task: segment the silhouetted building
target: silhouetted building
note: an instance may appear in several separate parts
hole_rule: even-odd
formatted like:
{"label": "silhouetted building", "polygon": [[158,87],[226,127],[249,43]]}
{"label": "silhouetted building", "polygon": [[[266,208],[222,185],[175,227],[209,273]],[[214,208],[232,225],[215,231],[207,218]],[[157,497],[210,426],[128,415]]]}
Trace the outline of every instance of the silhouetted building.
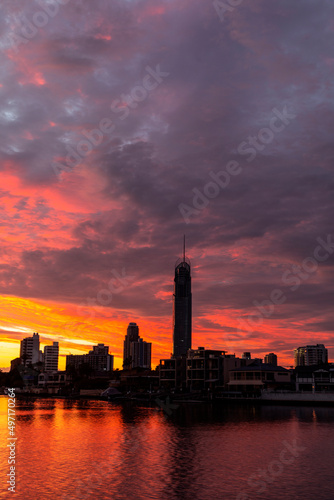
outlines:
{"label": "silhouetted building", "polygon": [[[309,366],[299,366],[295,368],[296,386],[296,391],[311,392],[315,393],[318,392],[334,392],[334,367],[331,365],[321,365],[321,367],[314,365]],[[325,370],[322,366],[326,366]]]}
{"label": "silhouetted building", "polygon": [[126,368],[130,368],[132,364],[131,361],[131,343],[133,342],[137,342],[139,339],[139,328],[137,324],[133,322],[130,322],[127,328],[127,333],[124,340],[123,357],[123,367]]}
{"label": "silhouetted building", "polygon": [[28,366],[30,364],[34,364],[42,360],[43,358],[42,354],[39,349],[40,341],[38,333],[33,333],[33,336],[25,338],[21,341],[20,350],[20,357],[24,366]]}
{"label": "silhouetted building", "polygon": [[263,360],[260,358],[253,358],[252,360],[251,352],[243,352],[242,357],[241,359],[245,361],[246,365],[250,364],[248,363],[249,361],[256,362],[258,364],[262,363]]}
{"label": "silhouetted building", "polygon": [[127,333],[125,337],[124,343],[123,356],[123,369],[138,368],[151,368],[151,352],[152,344],[144,341],[139,335],[139,328],[137,324],[133,322],[130,322],[127,328]]}
{"label": "silhouetted building", "polygon": [[273,353],[268,353],[270,354],[265,355],[264,359],[264,363],[266,364],[270,364],[276,366],[278,362],[277,355]]}
{"label": "silhouetted building", "polygon": [[183,357],[173,357],[169,359],[164,359],[160,360],[159,369],[159,385],[167,389],[184,388],[186,387],[186,359],[183,355]]}
{"label": "silhouetted building", "polygon": [[46,392],[50,394],[58,394],[62,388],[64,388],[67,382],[67,375],[65,371],[57,371],[59,370],[45,373],[40,373],[38,376],[38,387],[42,392]]}
{"label": "silhouetted building", "polygon": [[109,371],[113,370],[113,355],[109,355],[109,346],[106,346],[102,343],[99,344],[93,347],[93,350],[89,351],[88,355],[86,355],[86,362],[92,367],[94,371]]}
{"label": "silhouetted building", "polygon": [[16,358],[12,360],[11,361],[10,370],[13,370],[18,366],[22,364],[22,360],[19,356],[18,358]]}
{"label": "silhouetted building", "polygon": [[110,387],[113,387],[123,391],[121,392],[133,392],[138,393],[154,391],[158,390],[159,386],[159,376],[158,371],[154,371],[137,367],[133,369],[117,371],[114,371],[109,382]]}
{"label": "silhouetted building", "polygon": [[109,354],[109,346],[105,346],[104,344],[98,344],[97,346],[93,346],[93,350],[89,351],[89,354],[77,355],[66,355],[66,371],[70,366],[74,366],[74,368],[79,369],[80,365],[87,364],[94,370],[92,371],[104,372],[113,370],[113,364],[114,356]]}
{"label": "silhouetted building", "polygon": [[191,273],[190,262],[185,256],[185,244],[184,249],[183,260],[176,265],[174,283],[173,308],[173,355],[176,357],[188,354],[187,353],[188,349],[191,349],[192,337],[192,304],[191,281]]}
{"label": "silhouetted building", "polygon": [[58,367],[59,347],[59,343],[54,341],[52,346],[45,346],[44,349],[44,370],[45,372],[49,372],[58,371]]}
{"label": "silhouetted building", "polygon": [[90,352],[89,350],[89,354],[96,355],[108,355],[109,353],[109,346],[105,346],[103,343],[100,343],[95,346],[93,346],[93,348]]}
{"label": "silhouetted building", "polygon": [[68,366],[72,366],[76,369],[78,369],[80,365],[81,365],[87,362],[86,359],[87,354],[79,355],[75,355],[69,354],[71,355],[66,355],[66,370],[70,367]]}
{"label": "silhouetted building", "polygon": [[193,390],[208,389],[212,390],[218,386],[222,387],[226,385],[229,380],[229,371],[241,366],[241,362],[240,358],[236,358],[234,354],[227,354],[226,351],[205,349],[204,347],[198,347],[198,349],[192,349],[188,350],[186,361],[186,384],[188,389]]}
{"label": "silhouetted building", "polygon": [[249,352],[244,352],[242,355],[242,359],[245,359],[250,360],[251,358],[251,353]]}
{"label": "silhouetted building", "polygon": [[238,391],[244,394],[260,395],[262,389],[280,390],[289,389],[291,380],[291,372],[283,367],[260,363],[256,363],[252,363],[247,366],[238,368],[230,371],[230,379],[228,386],[230,391]]}
{"label": "silhouetted building", "polygon": [[212,390],[218,387],[222,388],[225,387],[229,380],[229,374],[230,370],[240,367],[243,361],[239,358],[236,358],[234,354],[226,354],[226,351],[205,349],[203,346],[196,349],[189,349],[186,356],[173,357],[169,359],[160,359],[159,374],[160,385],[166,389],[188,389],[192,391],[207,390]]}
{"label": "silhouetted building", "polygon": [[316,345],[310,345],[299,347],[294,351],[295,367],[300,366],[308,366],[324,364],[328,362],[328,351],[323,344],[318,344]]}
{"label": "silhouetted building", "polygon": [[151,369],[151,348],[152,344],[145,341],[139,337],[138,341],[132,342],[131,341],[130,346],[131,368],[138,368],[136,367]]}

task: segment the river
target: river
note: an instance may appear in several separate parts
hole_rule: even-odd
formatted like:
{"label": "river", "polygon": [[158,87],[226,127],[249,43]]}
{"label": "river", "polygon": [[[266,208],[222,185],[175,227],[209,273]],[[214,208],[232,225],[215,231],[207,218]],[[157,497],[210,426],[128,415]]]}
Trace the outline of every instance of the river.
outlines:
{"label": "river", "polygon": [[[137,403],[118,404],[99,401],[52,399],[16,400],[16,441],[11,440],[7,426],[7,397],[0,397],[1,439],[0,470],[2,479],[0,497],[18,500],[70,500],[74,499],[151,500],[291,500],[334,500],[334,408],[242,405],[237,403],[216,407],[200,404],[190,404],[177,408],[163,410],[160,405],[150,407]],[[15,493],[7,490],[10,467],[8,460],[11,447],[6,445],[15,442]]]}

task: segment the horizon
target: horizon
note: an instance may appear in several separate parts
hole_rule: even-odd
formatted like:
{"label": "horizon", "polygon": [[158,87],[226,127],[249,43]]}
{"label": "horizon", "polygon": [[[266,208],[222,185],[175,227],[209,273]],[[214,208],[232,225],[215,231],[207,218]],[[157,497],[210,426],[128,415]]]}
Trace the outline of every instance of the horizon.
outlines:
{"label": "horizon", "polygon": [[[61,350],[61,345],[59,345],[59,363],[58,370],[65,370],[66,358],[67,355],[76,354],[87,354],[93,347],[93,345],[89,347],[85,350],[81,350],[74,353],[70,352],[67,354],[60,354]],[[223,348],[216,347],[214,348],[204,345],[203,347],[207,350],[214,350],[223,351],[227,354],[234,354],[237,358],[241,358],[245,351],[241,353],[231,352]],[[123,369],[122,364],[122,359],[118,358],[120,365],[116,367],[116,357],[112,351],[110,345],[108,345],[109,349],[109,354],[113,355],[114,363],[114,369]],[[293,364],[284,364],[279,362],[279,357],[276,352],[272,354],[277,354],[278,360],[278,365],[286,368],[290,368],[294,367],[294,357],[292,358]],[[250,352],[253,360],[260,358],[264,361],[265,356],[272,353],[266,352],[260,353],[259,352],[259,356],[253,358],[253,354],[254,353]],[[53,340],[49,343],[44,343],[40,342],[40,350],[44,353],[44,347],[48,345],[53,345]],[[186,256],[185,258],[185,251],[183,254],[183,258],[176,260],[176,265],[179,261],[191,263],[190,261]],[[151,369],[153,370],[160,364],[152,361],[152,365]],[[8,367],[0,367],[3,372],[10,371],[10,366]],[[38,332],[34,331],[28,337],[32,336],[33,333],[37,333],[41,339],[43,335]],[[305,344],[302,346],[296,346],[293,351],[293,355],[296,349],[311,344]],[[152,360],[155,359],[164,359],[160,356],[152,356]],[[196,346],[192,345],[191,349],[194,350],[198,349],[200,346],[194,347]],[[145,340],[142,336],[139,325],[137,325],[139,328],[139,334],[142,339]],[[127,326],[131,324],[137,324],[132,320]],[[154,346],[152,343],[152,352],[154,352]],[[123,348],[123,342],[122,344],[121,351]],[[329,365],[331,362],[328,358]],[[19,350],[18,352],[18,358],[19,356]],[[169,355],[172,356],[172,353]],[[19,347],[20,349],[20,342]]]}

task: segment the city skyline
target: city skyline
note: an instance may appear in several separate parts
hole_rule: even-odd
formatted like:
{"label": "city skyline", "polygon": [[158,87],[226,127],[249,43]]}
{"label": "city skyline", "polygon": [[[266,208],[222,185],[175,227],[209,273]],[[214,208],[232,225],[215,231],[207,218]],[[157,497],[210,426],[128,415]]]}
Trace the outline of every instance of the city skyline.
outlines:
{"label": "city skyline", "polygon": [[[123,344],[123,359],[122,368],[126,370],[140,367],[154,370],[164,361],[158,353],[159,364],[155,367],[151,367],[151,360],[152,344],[145,341],[139,336],[139,327],[135,322],[130,322],[127,328]],[[20,349],[19,356],[11,360],[11,365],[16,366],[19,359],[25,366],[42,362],[46,371],[57,371],[59,360],[59,343],[57,342],[44,346],[44,352],[38,348],[42,347],[39,342],[39,333],[34,332],[32,336],[23,338],[20,343]],[[332,363],[328,356],[328,349],[322,344],[295,347],[293,352],[294,362],[294,367]],[[278,362],[278,355],[272,352],[265,354],[263,358],[253,357],[251,352],[247,351],[238,354],[225,351],[220,349],[227,357],[233,357],[258,361],[277,366]],[[112,359],[112,369],[114,369],[114,355],[109,352],[109,346],[104,346],[104,344],[98,344],[92,348],[94,349],[79,355],[74,355],[71,353],[66,355],[66,366],[67,366],[69,358],[78,359],[102,350],[104,354],[109,354]],[[172,353],[168,359],[180,359],[186,356],[191,352],[197,351],[195,347],[191,345],[185,353]],[[198,350],[206,350],[210,351],[210,347],[197,347]],[[286,366],[293,368],[292,363]]]}
{"label": "city skyline", "polygon": [[9,1],[0,6],[0,51],[3,62],[0,72],[0,100],[1,169],[0,210],[2,225],[0,269],[0,367],[5,369],[16,355],[20,340],[35,331],[40,332],[42,346],[57,341],[60,347],[60,368],[67,353],[82,354],[98,342],[113,346],[116,367],[121,368],[124,332],[130,321],[137,322],[146,341],[153,343],[153,366],[172,352],[173,265],[182,252],[182,235],[187,234],[187,253],[192,265],[192,345],[236,352],[250,351],[256,356],[275,351],[283,365],[293,364],[293,350],[299,345],[325,344],[333,360],[334,313],[333,308],[334,259],[333,208],[333,111],[332,86],[334,33],[330,3],[324,2],[321,9],[313,2],[242,2],[224,15],[213,3],[193,0],[106,2],[63,2],[54,15],[49,15],[50,3],[21,0],[19,6]]}
{"label": "city skyline", "polygon": [[[175,264],[174,288],[173,300],[172,321],[173,326],[170,333],[170,340],[171,348],[170,355],[174,355],[178,356],[187,352],[192,346],[192,304],[191,281],[191,271],[190,262],[185,253],[185,236],[184,234],[183,255]],[[254,318],[263,318],[270,313],[270,308],[280,303],[279,300],[275,302],[274,298],[282,298],[277,293],[279,289],[275,289],[275,294],[270,295],[273,301],[266,299],[262,302],[256,302],[257,314],[254,316],[249,316],[249,321],[239,318],[239,322],[240,326],[246,326],[246,333],[244,343],[244,347],[240,347],[240,351],[229,350],[230,342],[230,337],[226,334],[226,345],[215,344],[213,349],[224,349],[231,354],[241,355],[244,349],[249,349],[247,342],[248,335],[254,331]],[[80,355],[89,353],[88,349],[80,349],[72,348],[68,352],[60,354],[64,350],[64,346],[59,346],[59,369],[65,369],[66,358],[69,354]],[[124,355],[126,351],[124,337],[122,343],[121,355],[115,364],[115,368],[122,368],[124,360]],[[139,326],[134,322],[130,321],[127,327],[127,333],[132,328],[133,332],[137,332],[135,336],[146,345],[139,336]],[[282,365],[287,366],[293,366],[295,356],[296,346],[292,348],[292,356],[286,358]],[[160,359],[165,358],[156,351],[152,363],[158,366]],[[118,352],[118,347],[109,339],[113,352]],[[252,350],[253,354],[260,352],[263,358],[268,350],[262,348],[261,352]],[[202,338],[202,343],[209,349],[213,348],[211,345],[205,345],[205,334]],[[51,348],[55,341],[50,344],[40,344],[45,348]],[[184,341],[187,347],[183,349],[179,347]],[[178,326],[175,330],[176,318],[179,317]],[[0,369],[7,371],[9,367],[4,366]],[[44,333],[44,337],[50,337],[50,335]],[[174,315],[177,308],[179,315]],[[301,339],[301,344],[306,344],[303,339]],[[43,334],[36,333],[38,335],[43,338]],[[136,341],[133,338],[130,343]],[[179,305],[175,309],[175,304]],[[131,348],[129,343],[128,350]],[[155,343],[152,340],[150,344]],[[117,360],[117,354],[114,359]],[[59,338],[56,333],[56,338]]]}

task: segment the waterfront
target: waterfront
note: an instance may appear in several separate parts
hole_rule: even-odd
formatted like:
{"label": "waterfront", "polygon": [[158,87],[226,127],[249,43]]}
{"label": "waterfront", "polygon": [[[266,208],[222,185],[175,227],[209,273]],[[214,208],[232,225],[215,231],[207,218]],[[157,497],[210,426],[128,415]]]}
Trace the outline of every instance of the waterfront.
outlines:
{"label": "waterfront", "polygon": [[7,437],[7,397],[0,397],[1,421],[1,498],[15,498],[21,500],[69,499],[158,500],[222,500],[275,499],[332,500],[334,488],[332,469],[334,458],[334,408],[260,406],[233,404],[225,407],[191,404],[181,407],[169,417],[160,409],[132,403],[118,405],[100,401],[54,399],[16,400],[16,432],[17,484],[16,493],[9,493],[5,485],[8,468],[8,450],[5,445]]}

